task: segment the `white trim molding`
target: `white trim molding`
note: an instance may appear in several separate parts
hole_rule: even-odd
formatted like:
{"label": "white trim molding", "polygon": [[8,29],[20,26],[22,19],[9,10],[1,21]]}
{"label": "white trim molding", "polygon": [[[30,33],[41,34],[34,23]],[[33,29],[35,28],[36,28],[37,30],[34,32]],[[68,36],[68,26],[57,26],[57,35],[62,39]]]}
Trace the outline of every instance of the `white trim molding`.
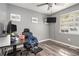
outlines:
{"label": "white trim molding", "polygon": [[79,47],[77,46],[72,45],[65,43],[52,39],[50,39],[51,41],[62,44],[63,45],[71,47],[69,48],[74,48],[79,49]]}
{"label": "white trim molding", "polygon": [[63,45],[67,46],[73,49],[74,48],[75,49],[79,49],[79,47],[77,46],[72,45],[62,42],[52,39],[43,39],[45,40],[40,40],[39,43],[50,40],[51,41],[62,44]]}
{"label": "white trim molding", "polygon": [[50,40],[52,39],[43,39],[45,40],[40,40],[39,43]]}

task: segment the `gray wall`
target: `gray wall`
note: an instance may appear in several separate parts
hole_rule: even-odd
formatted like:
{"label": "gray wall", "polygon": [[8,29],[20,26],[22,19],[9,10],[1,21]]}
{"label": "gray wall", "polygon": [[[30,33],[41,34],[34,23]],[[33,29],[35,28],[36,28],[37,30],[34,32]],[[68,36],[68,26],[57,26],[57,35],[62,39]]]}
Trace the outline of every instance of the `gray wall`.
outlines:
{"label": "gray wall", "polygon": [[[36,36],[40,42],[40,40],[44,40],[48,38],[49,38],[49,27],[48,29],[49,26],[48,25],[43,23],[43,17],[44,17],[46,16],[42,14],[28,9],[26,9],[12,5],[3,3],[1,4],[0,2],[0,23],[3,23],[5,27],[6,30],[7,25],[10,20],[10,13],[20,14],[21,16],[21,21],[19,22],[14,22],[13,20],[13,23],[17,25],[17,33],[20,34],[23,32],[24,28],[29,28],[34,34],[34,36]],[[9,45],[10,43],[10,39],[7,39],[7,37],[3,37],[5,38],[0,38],[0,48],[1,46],[2,45]],[[37,17],[38,18],[40,23],[36,24],[32,23],[32,17]]]}
{"label": "gray wall", "polygon": [[[13,20],[13,23],[17,25],[18,28],[17,33],[19,34],[23,32],[24,28],[30,28],[30,30],[34,33],[34,37],[35,36],[40,40],[38,41],[43,40],[49,38],[49,30],[48,25],[43,23],[43,17],[46,16],[42,14],[28,9],[26,9],[12,5],[8,4],[8,18],[10,15],[10,13],[20,14],[21,16],[21,21],[19,22],[14,22]],[[40,23],[36,24],[32,23],[32,17],[37,17],[38,18]],[[9,17],[8,19],[10,19]]]}
{"label": "gray wall", "polygon": [[[57,20],[55,24],[51,24],[48,26],[50,26],[49,30],[50,28],[50,36],[49,34],[50,38],[51,38],[61,42],[65,43],[76,46],[79,46],[79,35],[72,34],[68,34],[60,33],[59,32],[60,25],[59,27],[60,23],[60,18],[59,20],[60,17],[59,16],[66,13],[77,10],[79,10],[79,4],[75,5],[66,9],[63,10],[52,15],[53,16],[57,17]],[[68,41],[68,38],[72,39],[70,40],[72,41]],[[55,28],[54,29],[54,27],[55,27]]]}
{"label": "gray wall", "polygon": [[[8,23],[7,12],[7,4],[1,3],[0,4],[0,23],[4,24],[5,29],[7,24]],[[0,37],[0,48],[1,46],[10,45],[10,39],[6,37],[8,37],[9,36],[5,37],[2,37],[4,38]],[[1,28],[1,27],[0,26],[0,28]]]}
{"label": "gray wall", "polygon": [[8,22],[6,21],[8,20],[7,17],[7,4],[1,3],[0,4],[0,23],[3,23],[5,26],[5,28]]}

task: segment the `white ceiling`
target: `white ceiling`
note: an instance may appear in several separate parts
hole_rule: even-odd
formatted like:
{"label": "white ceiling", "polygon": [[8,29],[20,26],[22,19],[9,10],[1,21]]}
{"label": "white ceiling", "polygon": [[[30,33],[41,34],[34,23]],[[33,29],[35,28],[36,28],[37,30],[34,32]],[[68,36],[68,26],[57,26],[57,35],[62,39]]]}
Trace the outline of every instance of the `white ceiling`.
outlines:
{"label": "white ceiling", "polygon": [[76,4],[77,3],[61,3],[58,5],[54,5],[53,4],[52,9],[48,10],[47,11],[48,5],[44,5],[39,7],[36,5],[42,4],[40,3],[11,3],[11,4],[21,7],[28,9],[30,9],[34,11],[35,11],[48,15],[50,15],[52,11],[52,14],[59,11],[69,7]]}

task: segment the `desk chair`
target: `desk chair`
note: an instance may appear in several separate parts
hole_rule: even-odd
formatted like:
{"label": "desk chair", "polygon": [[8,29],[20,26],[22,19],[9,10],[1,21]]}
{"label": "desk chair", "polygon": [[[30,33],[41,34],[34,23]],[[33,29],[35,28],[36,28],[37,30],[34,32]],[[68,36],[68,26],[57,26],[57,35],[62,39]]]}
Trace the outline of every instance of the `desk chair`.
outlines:
{"label": "desk chair", "polygon": [[25,35],[25,39],[28,41],[24,43],[24,48],[26,49],[28,53],[27,54],[30,52],[34,54],[35,55],[42,50],[42,49],[38,47],[38,42],[37,38],[33,36],[32,32],[29,32],[31,31],[27,28],[25,28],[23,33],[21,34]]}
{"label": "desk chair", "polygon": [[[26,42],[24,45],[24,48],[21,48],[22,50],[20,54],[22,56],[24,52],[26,55],[29,55],[29,53],[33,53],[34,55],[38,55],[36,54],[43,50],[41,47],[35,46],[33,50],[31,46],[31,45],[27,43]],[[27,47],[26,45],[27,44]]]}
{"label": "desk chair", "polygon": [[[35,54],[33,50],[34,46],[32,49],[32,46],[30,44],[26,43],[24,43],[24,48],[25,48],[27,52],[26,55],[30,54],[28,53],[30,52],[34,54],[35,56],[36,54],[36,52]],[[38,44],[34,45],[37,46],[37,45]]]}

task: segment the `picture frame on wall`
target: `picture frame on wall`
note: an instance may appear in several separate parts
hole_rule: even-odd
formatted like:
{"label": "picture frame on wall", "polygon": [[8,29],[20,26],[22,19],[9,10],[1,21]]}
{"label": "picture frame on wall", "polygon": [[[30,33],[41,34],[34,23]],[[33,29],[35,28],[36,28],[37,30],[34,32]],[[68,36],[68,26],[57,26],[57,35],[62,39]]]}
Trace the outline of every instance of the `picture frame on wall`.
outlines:
{"label": "picture frame on wall", "polygon": [[21,15],[19,14],[11,13],[10,16],[10,20],[13,21],[21,21]]}
{"label": "picture frame on wall", "polygon": [[65,14],[60,15],[60,32],[59,30],[60,33],[73,34],[79,34],[79,10],[75,10],[77,11],[73,11]]}
{"label": "picture frame on wall", "polygon": [[38,18],[36,17],[32,17],[32,23],[36,23],[37,25],[38,21]]}

